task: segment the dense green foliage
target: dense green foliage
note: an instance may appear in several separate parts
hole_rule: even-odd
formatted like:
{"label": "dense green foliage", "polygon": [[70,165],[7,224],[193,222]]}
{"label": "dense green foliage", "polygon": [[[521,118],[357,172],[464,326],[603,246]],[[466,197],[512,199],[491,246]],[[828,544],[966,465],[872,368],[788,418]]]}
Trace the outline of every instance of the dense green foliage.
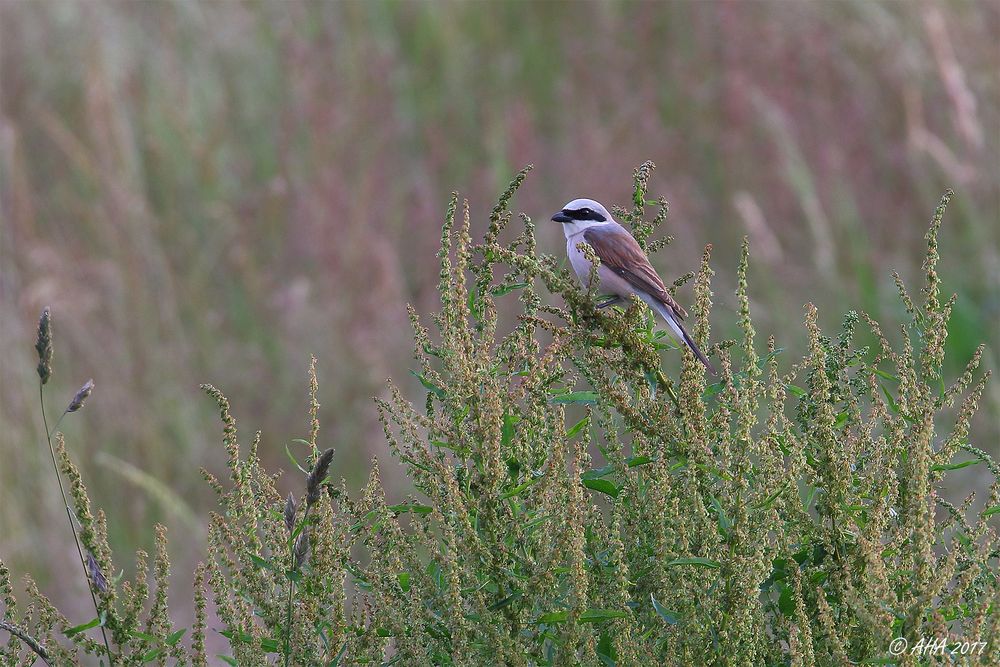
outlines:
{"label": "dense green foliage", "polygon": [[[28,606],[15,603],[9,572],[0,566],[0,602],[9,639],[0,649],[2,664],[27,664],[42,650],[55,665],[106,652],[94,628],[110,635],[114,664],[214,663],[204,649],[210,599],[235,664],[565,665],[840,664],[897,659],[888,651],[893,638],[945,637],[954,651],[963,640],[988,642],[979,654],[907,657],[907,664],[955,661],[986,665],[1000,662],[998,536],[986,519],[1000,512],[1000,467],[966,438],[989,373],[977,373],[980,351],[956,380],[942,377],[944,341],[954,299],[942,299],[936,270],[938,234],[950,193],[942,200],[928,231],[923,286],[916,300],[898,283],[909,319],[894,349],[875,320],[852,311],[834,337],[820,331],[814,306],[804,309],[808,355],[788,363],[772,336],[762,342],[751,323],[747,243],[737,270],[741,339],[710,344],[711,276],[708,247],[694,279],[694,339],[718,361],[720,377],[711,379],[692,355],[668,343],[638,300],[622,311],[602,312],[553,257],[537,254],[533,222],[508,208],[525,169],[500,198],[481,243],[471,240],[469,207],[452,198],[441,239],[440,310],[427,328],[412,309],[417,377],[427,390],[425,404],[414,407],[394,385],[378,406],[393,455],[404,463],[418,495],[404,500],[386,500],[376,460],[359,498],[328,474],[332,451],[321,452],[315,365],[310,373],[310,436],[288,452],[303,474],[299,493],[283,498],[259,459],[260,433],[243,448],[225,395],[206,385],[221,410],[230,479],[205,474],[221,506],[209,520],[208,559],[197,571],[197,620],[187,642],[168,619],[166,539],[159,528],[152,591],[143,552],[133,581],[116,579],[104,513],[92,514],[86,490],[59,436],[57,449],[91,565],[88,574],[100,614],[90,623],[74,627],[27,579]],[[646,190],[652,164],[636,170],[633,208],[616,212],[650,251],[670,241],[649,239],[667,212]],[[987,498],[953,505],[938,495],[951,470],[984,465],[994,479]],[[40,377],[51,372],[51,329],[39,335]],[[511,331],[500,331],[497,312],[511,301],[521,310]],[[542,290],[559,295],[563,306],[544,305]],[[660,369],[679,365],[679,380]]]}

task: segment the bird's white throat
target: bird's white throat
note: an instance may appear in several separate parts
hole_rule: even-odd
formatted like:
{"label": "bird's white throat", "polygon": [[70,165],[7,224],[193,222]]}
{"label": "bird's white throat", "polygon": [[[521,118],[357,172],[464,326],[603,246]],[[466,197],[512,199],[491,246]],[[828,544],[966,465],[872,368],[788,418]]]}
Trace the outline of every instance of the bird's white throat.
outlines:
{"label": "bird's white throat", "polygon": [[590,228],[615,224],[612,219],[604,222],[585,220],[583,221],[577,221],[562,223],[564,234],[567,239],[578,235]]}

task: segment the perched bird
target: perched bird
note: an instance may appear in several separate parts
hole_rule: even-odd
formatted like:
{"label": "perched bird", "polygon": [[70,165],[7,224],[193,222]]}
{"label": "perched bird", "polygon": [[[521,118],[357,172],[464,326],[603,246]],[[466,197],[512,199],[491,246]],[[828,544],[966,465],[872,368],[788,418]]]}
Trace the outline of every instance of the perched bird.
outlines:
{"label": "perched bird", "polygon": [[567,242],[567,255],[574,270],[585,286],[590,277],[591,263],[577,247],[583,241],[591,246],[600,261],[597,273],[600,282],[599,290],[614,297],[598,305],[602,308],[623,302],[634,294],[647,304],[666,322],[673,337],[688,347],[714,376],[715,370],[681,324],[686,312],[667,291],[663,282],[649,262],[648,257],[630,233],[614,219],[604,206],[592,199],[574,199],[552,217],[553,221],[562,223]]}

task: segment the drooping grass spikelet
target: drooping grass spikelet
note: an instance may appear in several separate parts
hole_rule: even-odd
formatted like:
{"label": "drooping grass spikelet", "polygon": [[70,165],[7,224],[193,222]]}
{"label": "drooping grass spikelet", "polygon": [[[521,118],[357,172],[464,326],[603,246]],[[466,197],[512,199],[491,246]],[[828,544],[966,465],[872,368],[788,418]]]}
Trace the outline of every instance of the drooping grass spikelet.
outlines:
{"label": "drooping grass spikelet", "polygon": [[294,531],[296,511],[296,505],[293,493],[289,492],[284,508],[283,515],[286,530],[290,534]]}
{"label": "drooping grass spikelet", "polygon": [[86,553],[86,559],[87,567],[91,584],[99,593],[106,593],[108,590],[108,584],[107,580],[92,552],[88,550]]}
{"label": "drooping grass spikelet", "polygon": [[92,379],[88,379],[76,393],[66,409],[66,413],[74,413],[81,409],[87,399],[91,394],[95,386]]}

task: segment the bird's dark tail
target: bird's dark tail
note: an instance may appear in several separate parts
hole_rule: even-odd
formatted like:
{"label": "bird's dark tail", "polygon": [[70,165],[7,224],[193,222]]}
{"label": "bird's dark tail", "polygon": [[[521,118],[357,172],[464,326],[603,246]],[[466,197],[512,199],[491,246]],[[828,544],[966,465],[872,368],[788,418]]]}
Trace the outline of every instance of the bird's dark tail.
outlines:
{"label": "bird's dark tail", "polygon": [[676,316],[671,312],[669,307],[663,304],[654,302],[654,308],[668,324],[678,342],[683,342],[704,365],[711,375],[717,375],[716,370],[696,344]]}

